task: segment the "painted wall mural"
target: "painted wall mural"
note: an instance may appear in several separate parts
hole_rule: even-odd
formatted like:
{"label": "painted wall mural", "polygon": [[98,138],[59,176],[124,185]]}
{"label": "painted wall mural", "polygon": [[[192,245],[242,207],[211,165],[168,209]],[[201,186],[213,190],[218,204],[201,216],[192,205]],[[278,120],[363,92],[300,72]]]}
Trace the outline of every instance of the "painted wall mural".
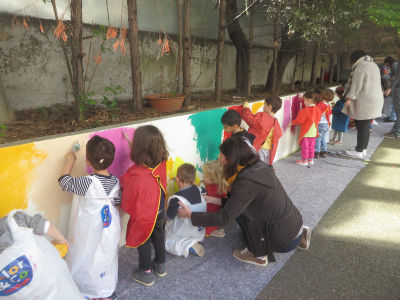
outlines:
{"label": "painted wall mural", "polygon": [[[77,154],[77,161],[72,171],[72,176],[82,176],[91,171],[87,169],[85,160],[86,142],[94,135],[99,135],[112,141],[116,147],[116,154],[114,162],[110,168],[110,172],[119,177],[126,171],[131,164],[129,157],[130,148],[127,139],[132,140],[135,130],[138,126],[150,124],[158,127],[163,134],[167,144],[170,156],[167,162],[168,186],[168,192],[173,193],[178,189],[174,179],[178,167],[185,162],[192,163],[198,169],[197,183],[200,182],[202,165],[207,161],[217,159],[219,152],[218,148],[223,138],[223,127],[220,121],[222,114],[229,109],[241,110],[242,106],[231,106],[201,112],[138,122],[122,126],[101,130],[95,130],[83,133],[72,133],[67,136],[56,136],[45,140],[0,148],[0,187],[3,197],[0,203],[0,217],[4,216],[13,209],[24,209],[31,214],[40,213],[50,220],[65,234],[67,229],[72,196],[62,191],[57,182],[64,163],[64,156],[76,141],[80,141],[81,149]],[[276,159],[284,157],[297,150],[298,128],[293,132],[285,130],[279,144]],[[298,104],[298,97],[290,96],[282,97],[284,107],[275,115],[281,124],[288,124],[296,108],[291,107],[292,99],[296,99],[294,103]],[[263,107],[263,101],[258,101],[250,104],[253,112],[261,111]],[[123,216],[123,224],[127,222],[127,216]],[[242,126],[247,129],[247,125],[243,121]]]}

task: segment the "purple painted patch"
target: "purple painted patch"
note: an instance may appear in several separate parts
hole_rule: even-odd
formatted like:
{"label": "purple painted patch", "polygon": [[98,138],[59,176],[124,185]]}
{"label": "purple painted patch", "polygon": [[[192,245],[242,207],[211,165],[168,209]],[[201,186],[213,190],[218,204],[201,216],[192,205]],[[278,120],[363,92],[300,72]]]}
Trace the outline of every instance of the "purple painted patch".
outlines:
{"label": "purple painted patch", "polygon": [[290,99],[286,99],[284,103],[284,112],[282,126],[284,132],[287,128],[289,124],[291,119],[290,120],[291,112],[291,99],[289,98]]}
{"label": "purple painted patch", "polygon": [[[94,133],[90,135],[90,138],[96,135],[107,139],[113,143],[115,147],[116,151],[114,160],[112,164],[108,169],[109,172],[118,178],[122,176],[131,165],[133,164],[130,159],[130,146],[127,140],[127,138],[132,141],[135,129],[133,128],[114,128],[116,129],[111,129]],[[87,172],[92,174],[92,169],[88,167]]]}

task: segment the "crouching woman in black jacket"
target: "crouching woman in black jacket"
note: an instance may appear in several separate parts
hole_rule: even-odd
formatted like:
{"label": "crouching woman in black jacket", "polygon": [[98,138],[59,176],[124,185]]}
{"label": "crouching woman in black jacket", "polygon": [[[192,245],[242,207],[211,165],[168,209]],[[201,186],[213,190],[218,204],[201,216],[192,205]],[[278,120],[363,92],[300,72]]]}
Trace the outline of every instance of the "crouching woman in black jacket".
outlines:
{"label": "crouching woman in black jacket", "polygon": [[273,252],[284,253],[297,249],[308,250],[311,234],[311,227],[304,226],[301,214],[291,201],[275,174],[272,167],[259,160],[258,156],[246,143],[242,138],[232,137],[224,142],[220,147],[220,161],[223,167],[225,177],[230,185],[230,194],[227,200],[222,199],[222,208],[216,213],[193,212],[186,206],[181,203],[178,215],[183,218],[190,218],[193,226],[219,226],[226,225],[230,220],[235,219],[241,227],[246,245],[245,249],[233,251],[233,256],[240,261],[266,267],[269,261],[274,261]]}

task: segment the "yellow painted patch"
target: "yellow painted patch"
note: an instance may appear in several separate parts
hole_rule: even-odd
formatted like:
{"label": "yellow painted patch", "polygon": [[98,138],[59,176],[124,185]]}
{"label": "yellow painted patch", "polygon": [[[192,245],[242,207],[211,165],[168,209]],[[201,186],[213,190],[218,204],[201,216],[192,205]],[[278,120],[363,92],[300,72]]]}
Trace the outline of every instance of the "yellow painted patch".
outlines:
{"label": "yellow painted patch", "polygon": [[[166,165],[167,171],[167,176],[168,180],[167,187],[167,191],[168,195],[172,195],[178,191],[179,189],[178,185],[175,179],[177,175],[177,171],[180,166],[186,162],[181,158],[179,157],[175,157],[175,161],[170,157],[167,162],[167,167]],[[195,183],[196,185],[200,184],[201,181],[196,172],[196,179]]]}
{"label": "yellow painted patch", "polygon": [[0,217],[7,215],[12,209],[26,209],[28,206],[28,194],[35,178],[35,168],[40,165],[47,156],[47,154],[37,149],[33,142],[29,144],[21,145],[12,147],[0,148],[0,168],[1,172],[0,177],[0,190],[2,195],[2,199],[0,203]]}
{"label": "yellow painted patch", "polygon": [[258,103],[254,103],[251,108],[252,113],[255,114],[257,112],[258,112],[259,109],[264,106],[264,102],[256,102]]}

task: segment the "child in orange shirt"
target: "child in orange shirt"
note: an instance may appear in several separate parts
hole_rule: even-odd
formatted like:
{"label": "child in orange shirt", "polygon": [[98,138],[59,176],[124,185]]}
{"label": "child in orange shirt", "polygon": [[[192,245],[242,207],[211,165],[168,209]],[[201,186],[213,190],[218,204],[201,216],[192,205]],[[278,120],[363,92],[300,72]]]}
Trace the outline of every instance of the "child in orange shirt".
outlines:
{"label": "child in orange shirt", "polygon": [[300,125],[300,134],[298,142],[301,148],[302,159],[296,161],[297,164],[302,165],[311,165],[314,163],[313,158],[314,158],[315,144],[316,137],[318,136],[318,124],[321,118],[321,110],[316,107],[316,102],[315,95],[311,92],[306,92],[303,96],[306,107],[300,110],[295,120],[290,123],[288,127],[292,125]]}
{"label": "child in orange shirt", "polygon": [[279,140],[282,135],[282,131],[279,122],[275,117],[275,113],[282,107],[282,100],[276,96],[271,96],[265,99],[265,103],[263,108],[263,112],[259,112],[254,115],[250,110],[248,102],[246,101],[243,106],[242,117],[249,127],[248,132],[255,135],[253,145],[259,155],[260,159],[268,164],[272,165],[278,145]]}

